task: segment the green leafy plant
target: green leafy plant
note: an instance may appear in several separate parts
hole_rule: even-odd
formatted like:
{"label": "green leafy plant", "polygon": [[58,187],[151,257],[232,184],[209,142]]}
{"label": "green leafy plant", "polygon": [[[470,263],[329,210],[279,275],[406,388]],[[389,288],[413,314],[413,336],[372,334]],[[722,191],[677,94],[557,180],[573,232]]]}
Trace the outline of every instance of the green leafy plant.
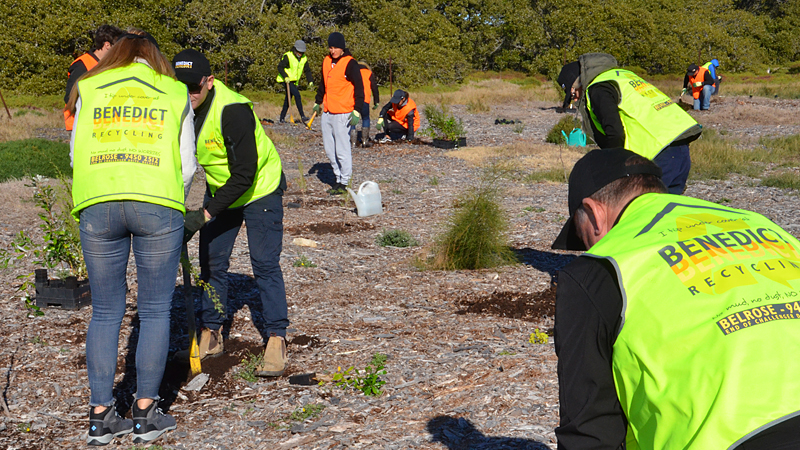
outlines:
{"label": "green leafy plant", "polygon": [[529,342],[533,344],[546,344],[549,342],[549,338],[547,334],[543,332],[542,333],[537,327],[532,334],[531,332],[529,339]]}
{"label": "green leafy plant", "polygon": [[368,364],[362,372],[352,366],[342,371],[341,367],[337,367],[337,372],[331,377],[336,386],[344,389],[351,387],[359,390],[367,396],[379,396],[383,394],[382,386],[387,383],[379,377],[386,374],[385,365],[387,358],[386,354],[375,353],[369,365]]}
{"label": "green leafy plant", "polygon": [[31,343],[33,344],[45,346],[48,346],[48,343],[43,339],[39,336],[35,336],[31,339]]}
{"label": "green leafy plant", "polygon": [[308,258],[304,255],[300,255],[300,257],[294,261],[293,266],[294,267],[306,267],[313,268],[318,266],[315,264]]}
{"label": "green leafy plant", "polygon": [[383,247],[389,246],[396,247],[404,247],[417,246],[418,243],[414,237],[407,231],[398,229],[393,229],[391,230],[383,230],[376,238],[376,244]]}
{"label": "green leafy plant", "polygon": [[43,210],[38,214],[42,221],[40,227],[44,233],[44,239],[45,243],[42,254],[43,259],[39,263],[48,268],[57,268],[62,267],[66,272],[65,276],[70,274],[80,278],[86,278],[87,274],[80,241],[80,234],[77,223],[71,216],[72,205],[71,186],[65,178],[61,177],[61,189],[57,190],[45,182],[43,177],[36,176],[31,178],[26,186],[34,188],[34,203]]}
{"label": "green leafy plant", "polygon": [[549,143],[560,144],[566,144],[562,131],[568,135],[575,128],[581,128],[581,123],[573,114],[567,114],[553,126],[546,136],[545,141]]}
{"label": "green leafy plant", "polygon": [[289,419],[292,421],[302,422],[310,418],[318,417],[322,412],[325,408],[325,404],[310,403],[298,408],[290,414]]}
{"label": "green leafy plant", "polygon": [[248,351],[241,362],[242,367],[236,374],[237,377],[249,382],[254,382],[258,381],[258,377],[255,374],[257,367],[261,365],[263,361],[263,354],[260,353],[255,355]]}
{"label": "green leafy plant", "polygon": [[17,426],[18,431],[23,433],[27,433],[31,432],[31,424],[26,422],[22,422],[24,423],[18,423]]}
{"label": "green leafy plant", "polygon": [[181,255],[180,263],[184,270],[189,269],[191,277],[194,281],[195,285],[202,288],[214,305],[215,311],[224,316],[227,314],[222,304],[218,294],[213,286],[209,283],[203,280],[199,268],[193,265],[186,257],[186,255]]}
{"label": "green leafy plant", "polygon": [[440,185],[439,184],[439,180],[437,176],[434,176],[429,179],[429,185],[434,186]]}
{"label": "green leafy plant", "polygon": [[450,113],[449,109],[444,104],[439,107],[432,105],[424,105],[423,112],[428,122],[429,127],[427,130],[427,134],[432,137],[439,139],[454,141],[466,136],[466,132],[461,119],[456,117]]}

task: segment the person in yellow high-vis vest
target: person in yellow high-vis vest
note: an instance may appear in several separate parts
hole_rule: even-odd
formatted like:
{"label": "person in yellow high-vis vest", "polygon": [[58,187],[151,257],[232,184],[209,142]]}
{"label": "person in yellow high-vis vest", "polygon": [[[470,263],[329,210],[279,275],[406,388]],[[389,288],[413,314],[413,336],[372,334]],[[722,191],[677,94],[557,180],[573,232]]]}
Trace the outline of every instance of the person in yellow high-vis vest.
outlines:
{"label": "person in yellow high-vis vest", "polygon": [[[259,291],[265,325],[263,331],[267,344],[260,364],[254,373],[259,376],[282,376],[288,362],[285,338],[289,322],[284,281],[280,266],[283,232],[283,213],[282,198],[286,185],[279,156],[271,140],[267,137],[250,100],[230,89],[213,76],[208,59],[200,51],[185,49],[172,58],[177,78],[187,85],[195,115],[198,163],[205,169],[207,187],[202,209],[186,213],[186,242],[200,229],[200,261],[202,278],[212,286],[217,300],[204,291],[200,316],[202,326],[199,347],[201,359],[223,353],[223,326],[232,319],[226,315],[228,296],[228,271],[231,254],[242,223],[246,224],[249,251],[253,273]],[[177,357],[188,360],[188,351],[182,351]]]}
{"label": "person in yellow high-vis vest", "polygon": [[297,109],[303,124],[309,120],[304,116],[302,101],[298,87],[298,83],[302,75],[305,75],[308,85],[309,90],[314,88],[313,78],[311,72],[310,67],[307,63],[306,50],[306,43],[302,40],[296,40],[292,49],[283,55],[277,67],[278,74],[276,80],[280,85],[280,89],[284,90],[288,87],[289,91],[286,94],[280,115],[279,122],[284,124],[286,114],[289,108],[289,99],[292,95],[295,99]]}
{"label": "person in yellow high-vis vest", "polygon": [[576,163],[569,177],[569,217],[552,248],[587,252],[559,270],[554,333],[558,363],[560,426],[555,430],[559,450],[585,449],[632,450],[759,450],[800,448],[800,382],[796,355],[800,350],[800,241],[764,216],[702,200],[669,194],[660,179],[661,171],[653,162],[624,148],[591,151]]}
{"label": "person in yellow high-vis vest", "polygon": [[573,97],[579,100],[578,109],[582,117],[582,129],[601,149],[622,147],[654,161],[663,170],[663,180],[670,193],[680,194],[684,191],[691,166],[689,144],[700,136],[702,129],[694,119],[667,96],[648,82],[633,72],[620,68],[612,55],[601,53],[589,53],[579,56],[579,72],[571,86]]}
{"label": "person in yellow high-vis vest", "polygon": [[[112,25],[103,24],[94,33],[93,41],[94,43],[91,50],[77,58],[71,63],[68,69],[68,78],[64,100],[66,104],[69,100],[72,89],[78,79],[84,74],[96,66],[99,61],[106,55],[112,46],[123,32],[122,30]],[[65,127],[68,132],[72,130],[74,118],[66,109],[64,113]]]}
{"label": "person in yellow high-vis vest", "polygon": [[[157,43],[148,33],[131,28],[123,34],[98,65],[78,81],[68,100],[66,109],[75,117],[70,146],[73,171],[72,197],[74,204],[72,214],[80,223],[80,239],[92,292],[92,316],[86,339],[86,359],[90,390],[90,425],[86,443],[104,446],[116,437],[133,432],[135,443],[146,443],[177,427],[175,419],[158,409],[158,394],[169,350],[170,311],[184,232],[184,202],[195,171],[193,114],[186,87],[177,80],[169,62],[160,52]],[[132,247],[136,263],[138,291],[136,299],[140,328],[136,357],[136,391],[131,420],[118,417],[114,405],[113,386],[117,367],[120,326],[126,311],[127,283],[127,264]]]}

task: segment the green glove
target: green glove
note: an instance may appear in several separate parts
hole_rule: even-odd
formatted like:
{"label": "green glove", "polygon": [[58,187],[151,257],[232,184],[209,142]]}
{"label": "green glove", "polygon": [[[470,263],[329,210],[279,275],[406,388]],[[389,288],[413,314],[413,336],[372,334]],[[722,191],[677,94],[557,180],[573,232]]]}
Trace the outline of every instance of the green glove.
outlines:
{"label": "green glove", "polygon": [[378,108],[380,105],[376,103],[375,103],[372,109],[374,110],[378,109]]}
{"label": "green glove", "polygon": [[319,114],[321,111],[321,106],[319,104],[315,103],[312,109],[312,111],[313,111]]}
{"label": "green glove", "polygon": [[361,118],[360,114],[356,111],[355,110],[351,112],[350,117],[350,126],[354,126],[358,124],[361,119]]}
{"label": "green glove", "polygon": [[377,121],[376,126],[376,130],[380,132],[381,131],[382,131],[384,124],[384,120],[383,118],[379,118]]}
{"label": "green glove", "polygon": [[309,90],[313,90],[314,88],[314,84],[313,82],[309,82],[308,84],[308,88]]}
{"label": "green glove", "polygon": [[688,89],[687,88],[683,88],[681,92],[681,96],[682,96],[688,92]]}
{"label": "green glove", "polygon": [[184,223],[184,243],[189,241],[196,232],[201,228],[210,220],[206,217],[203,207],[198,210],[191,210],[186,213]]}

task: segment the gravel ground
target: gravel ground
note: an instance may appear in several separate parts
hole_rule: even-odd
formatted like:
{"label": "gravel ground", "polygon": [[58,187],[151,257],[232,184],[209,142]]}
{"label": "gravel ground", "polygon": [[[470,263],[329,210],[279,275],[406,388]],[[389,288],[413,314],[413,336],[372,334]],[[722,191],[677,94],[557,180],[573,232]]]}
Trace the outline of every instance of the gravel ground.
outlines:
{"label": "gravel ground", "polygon": [[[187,368],[171,361],[162,388],[163,407],[177,418],[178,430],[166,434],[156,443],[169,449],[410,449],[556,449],[554,431],[558,421],[558,388],[552,338],[545,344],[529,343],[531,332],[552,330],[555,273],[577,254],[549,249],[567,214],[565,183],[528,184],[506,180],[503,204],[510,217],[509,239],[524,263],[491,270],[465,271],[418,271],[412,263],[420,248],[377,247],[374,240],[382,230],[399,228],[411,232],[424,248],[430,245],[451,211],[457,194],[478,181],[481,170],[428,145],[390,144],[354,150],[355,183],[370,180],[380,183],[385,213],[360,219],[352,204],[325,194],[331,174],[318,132],[288,125],[268,125],[276,132],[292,137],[297,146],[279,149],[290,185],[286,198],[284,248],[281,260],[292,322],[289,332],[290,365],[284,377],[249,382],[241,377],[245,355],[263,348],[257,292],[250,267],[246,233],[241,232],[231,260],[230,322],[226,329],[226,355],[203,363],[210,379],[199,392],[183,390]],[[85,361],[85,336],[92,308],[71,311],[49,308],[43,317],[27,318],[17,292],[18,276],[34,269],[24,262],[2,272],[0,312],[6,320],[0,332],[0,371],[6,408],[0,419],[0,447],[9,449],[78,448],[84,443],[89,392]],[[469,146],[541,145],[548,130],[562,117],[549,103],[498,106],[482,114],[471,114],[458,104],[452,108],[467,124]],[[746,138],[800,132],[795,119],[799,102],[724,97],[707,113],[696,116],[706,127],[723,129]],[[758,186],[758,180],[735,176],[724,182],[691,182],[685,194],[763,213],[797,236],[800,232],[797,195],[791,191]],[[329,376],[340,367],[365,368],[375,353],[387,354],[384,394],[376,398],[330,384],[309,386],[290,384],[289,376],[311,372]],[[138,335],[136,308],[136,273],[129,264],[129,302],[120,343],[117,396],[119,410],[128,414],[135,382],[133,352]],[[19,203],[0,219],[2,243],[7,244],[19,230],[39,234],[31,204]],[[177,276],[173,308],[171,352],[187,345],[182,280]],[[754,120],[764,106],[778,108],[773,121]],[[525,126],[518,134],[511,125],[494,125],[497,118],[522,120]],[[199,174],[189,201],[198,206],[203,184]],[[133,448],[130,437],[114,440],[110,448]],[[30,191],[19,184],[8,184],[11,191],[30,196]],[[293,245],[295,238],[314,240],[317,247]],[[302,255],[317,267],[293,267]],[[300,162],[309,187],[299,191]],[[197,241],[190,242],[190,253],[196,265]],[[42,135],[58,138],[59,132],[43,130]]]}

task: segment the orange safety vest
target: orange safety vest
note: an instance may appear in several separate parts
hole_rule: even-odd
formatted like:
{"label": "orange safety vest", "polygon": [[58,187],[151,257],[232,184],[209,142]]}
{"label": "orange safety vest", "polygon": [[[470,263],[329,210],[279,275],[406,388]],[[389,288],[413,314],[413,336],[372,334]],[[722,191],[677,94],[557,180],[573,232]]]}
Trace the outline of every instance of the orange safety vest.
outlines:
{"label": "orange safety vest", "polygon": [[[70,67],[74,64],[79,61],[83,62],[88,72],[90,70],[98,64],[98,62],[93,56],[88,53],[85,53],[73,61],[70,65]],[[65,109],[63,112],[64,117],[65,127],[67,131],[71,131],[73,128],[74,117],[70,112]],[[68,75],[69,77],[69,70]]]}
{"label": "orange safety vest", "polygon": [[350,56],[342,56],[335,65],[330,56],[326,56],[323,62],[322,69],[323,81],[325,84],[325,93],[323,101],[323,111],[336,114],[349,113],[353,111],[355,107],[354,92],[354,87],[353,83],[347,80],[345,76],[346,66],[354,59]]}
{"label": "orange safety vest", "polygon": [[689,76],[689,80],[692,90],[692,95],[694,99],[699,99],[701,93],[703,89],[704,77],[707,70],[705,67],[700,67],[694,77]]}
{"label": "orange safety vest", "polygon": [[362,79],[364,90],[364,102],[368,105],[371,101],[371,85],[369,81],[370,77],[372,73],[369,69],[365,68],[361,68],[360,71]]}
{"label": "orange safety vest", "polygon": [[410,97],[407,101],[406,105],[398,110],[397,108],[399,105],[392,103],[392,108],[389,112],[391,119],[401,124],[404,128],[408,129],[407,115],[413,110],[415,111],[414,118],[414,122],[413,126],[415,132],[419,128],[421,123],[417,109],[417,105]]}

